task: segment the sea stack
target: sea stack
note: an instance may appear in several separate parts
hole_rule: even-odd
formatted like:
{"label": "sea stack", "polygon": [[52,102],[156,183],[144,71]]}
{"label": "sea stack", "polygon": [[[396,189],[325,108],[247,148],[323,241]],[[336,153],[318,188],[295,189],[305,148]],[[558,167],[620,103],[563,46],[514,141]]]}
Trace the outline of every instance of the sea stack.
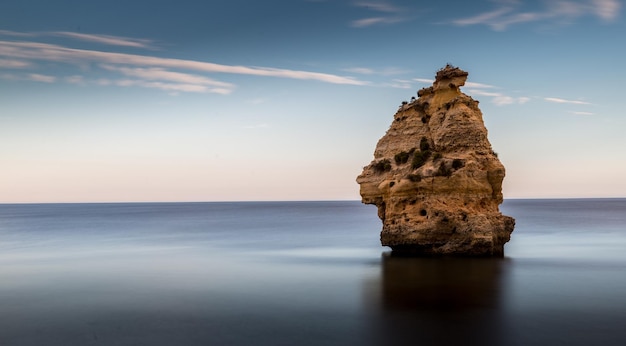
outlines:
{"label": "sea stack", "polygon": [[492,149],[477,101],[459,90],[465,83],[468,73],[457,67],[447,65],[436,73],[436,78],[432,86],[419,90],[418,98],[400,105],[386,134],[378,141],[374,154],[374,159],[357,178],[363,203],[376,205],[383,224],[381,235],[382,245],[391,247],[394,254],[430,256],[446,255],[459,256],[504,256],[504,243],[509,240],[516,221],[511,217],[502,215],[498,207],[503,202],[502,185],[506,170]]}

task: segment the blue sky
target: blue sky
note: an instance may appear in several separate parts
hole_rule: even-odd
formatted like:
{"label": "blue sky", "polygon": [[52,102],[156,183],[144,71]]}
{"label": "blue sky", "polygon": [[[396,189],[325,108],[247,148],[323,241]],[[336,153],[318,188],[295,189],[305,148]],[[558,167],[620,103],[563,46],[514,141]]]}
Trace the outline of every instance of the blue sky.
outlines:
{"label": "blue sky", "polygon": [[307,200],[360,199],[355,178],[371,159],[377,141],[386,131],[399,104],[430,83],[436,71],[449,62],[471,73],[463,91],[479,100],[492,145],[508,170],[503,189],[506,198],[587,197],[626,197],[626,145],[622,82],[626,80],[623,1],[612,0],[517,1],[513,0],[432,2],[360,0],[208,1],[75,1],[11,0],[0,2],[0,202],[222,201],[227,200]]}

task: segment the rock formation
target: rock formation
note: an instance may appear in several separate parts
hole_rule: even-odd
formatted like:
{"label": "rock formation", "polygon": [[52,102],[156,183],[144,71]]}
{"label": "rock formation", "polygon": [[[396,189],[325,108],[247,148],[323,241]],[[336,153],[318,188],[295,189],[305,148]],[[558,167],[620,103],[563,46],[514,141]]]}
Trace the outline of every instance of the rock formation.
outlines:
{"label": "rock formation", "polygon": [[461,92],[459,88],[465,84],[468,73],[456,67],[448,65],[437,72],[433,86],[419,90],[417,99],[402,104],[394,116],[393,122],[385,135],[379,140],[374,153],[374,159],[357,178],[363,203],[376,205],[383,224],[381,235],[382,245],[391,247],[394,253],[420,255],[503,256],[504,245],[510,238],[515,222],[512,217],[501,215],[498,206],[504,201],[501,189],[505,170],[488,140],[487,133],[477,101]]}

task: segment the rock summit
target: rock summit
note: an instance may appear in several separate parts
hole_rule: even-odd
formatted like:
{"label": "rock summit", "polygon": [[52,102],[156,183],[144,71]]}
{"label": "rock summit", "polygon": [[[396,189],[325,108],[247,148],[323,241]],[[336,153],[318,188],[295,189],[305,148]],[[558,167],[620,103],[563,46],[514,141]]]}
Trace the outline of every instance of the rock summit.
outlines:
{"label": "rock summit", "polygon": [[392,247],[393,253],[414,255],[503,256],[505,243],[509,240],[516,221],[511,217],[502,215],[498,207],[503,202],[502,185],[506,170],[492,149],[477,101],[460,91],[469,74],[455,66],[448,65],[437,72],[435,81],[432,86],[419,90],[418,97],[410,102],[403,102],[395,114],[390,128],[378,142],[374,154],[374,159],[357,178],[363,203],[376,205],[383,224],[381,235],[381,245]]}

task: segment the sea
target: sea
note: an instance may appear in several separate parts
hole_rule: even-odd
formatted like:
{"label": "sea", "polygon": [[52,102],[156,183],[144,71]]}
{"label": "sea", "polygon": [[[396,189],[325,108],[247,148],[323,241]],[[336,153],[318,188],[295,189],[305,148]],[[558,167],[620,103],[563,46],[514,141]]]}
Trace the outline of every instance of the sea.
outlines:
{"label": "sea", "polygon": [[516,218],[516,226],[503,258],[398,258],[379,242],[381,224],[375,207],[354,201],[278,202],[60,204],[0,204],[0,345],[440,345],[626,345],[626,199],[530,199],[504,201],[500,211]]}

